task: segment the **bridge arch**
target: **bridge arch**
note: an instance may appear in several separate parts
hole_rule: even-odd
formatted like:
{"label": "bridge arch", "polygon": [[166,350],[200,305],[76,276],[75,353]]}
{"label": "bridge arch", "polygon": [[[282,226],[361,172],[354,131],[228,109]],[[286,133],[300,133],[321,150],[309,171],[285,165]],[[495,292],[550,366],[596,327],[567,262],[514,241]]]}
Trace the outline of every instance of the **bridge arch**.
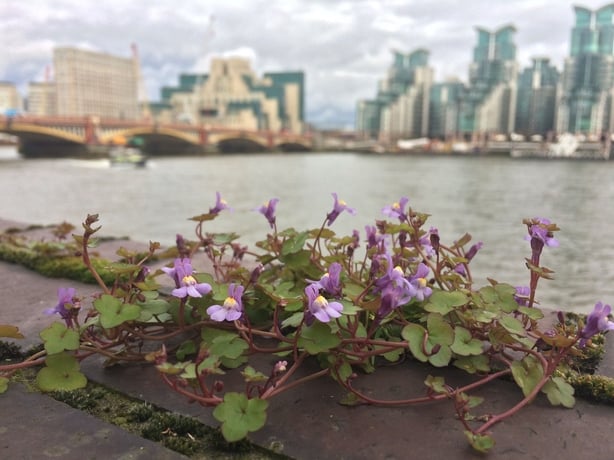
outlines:
{"label": "bridge arch", "polygon": [[229,132],[212,133],[209,137],[209,142],[215,145],[220,152],[225,153],[260,152],[269,149],[269,142],[267,137],[264,137],[254,133],[239,131],[235,131]]}

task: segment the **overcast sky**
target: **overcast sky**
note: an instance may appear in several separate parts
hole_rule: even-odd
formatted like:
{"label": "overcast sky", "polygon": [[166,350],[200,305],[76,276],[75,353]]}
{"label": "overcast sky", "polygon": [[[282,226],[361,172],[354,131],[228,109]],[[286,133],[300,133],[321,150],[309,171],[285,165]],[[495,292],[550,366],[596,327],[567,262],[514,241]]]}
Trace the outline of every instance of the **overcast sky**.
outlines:
{"label": "overcast sky", "polygon": [[430,64],[435,70],[436,82],[451,76],[466,80],[476,38],[475,25],[493,30],[510,23],[516,27],[517,59],[524,68],[533,56],[548,56],[559,69],[569,52],[570,35],[574,20],[573,5],[579,4],[595,10],[609,3],[604,0],[586,0],[578,2],[561,0],[223,0],[0,0],[0,80],[15,82],[24,94],[28,81],[43,81],[46,67],[51,65],[53,48],[57,46],[74,46],[129,57],[131,42],[138,45],[145,84],[150,100],[159,100],[159,89],[165,85],[176,85],[180,73],[207,72],[210,56],[242,56],[250,58],[257,75],[269,71],[302,70],[306,76],[306,104],[308,122],[341,126],[352,125],[356,100],[375,97],[377,83],[385,74],[392,61],[391,49],[409,53],[418,47],[430,50]]}

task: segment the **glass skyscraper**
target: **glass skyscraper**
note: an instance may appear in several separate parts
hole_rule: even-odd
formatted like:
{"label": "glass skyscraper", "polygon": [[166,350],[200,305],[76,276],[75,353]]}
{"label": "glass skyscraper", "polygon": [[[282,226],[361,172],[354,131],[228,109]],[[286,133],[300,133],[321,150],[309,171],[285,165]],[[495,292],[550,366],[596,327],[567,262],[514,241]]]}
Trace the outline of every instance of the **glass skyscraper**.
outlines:
{"label": "glass skyscraper", "polygon": [[557,131],[588,134],[597,136],[612,130],[612,88],[614,84],[614,4],[609,4],[595,11],[579,6],[574,7],[575,23],[571,33],[571,44],[570,55],[565,61],[557,113]]}

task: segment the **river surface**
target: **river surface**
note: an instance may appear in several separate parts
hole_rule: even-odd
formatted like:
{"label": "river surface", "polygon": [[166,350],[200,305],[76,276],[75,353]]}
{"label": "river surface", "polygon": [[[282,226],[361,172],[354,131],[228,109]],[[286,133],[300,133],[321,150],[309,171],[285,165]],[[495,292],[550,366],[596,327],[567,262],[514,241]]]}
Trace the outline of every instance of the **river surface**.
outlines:
{"label": "river surface", "polygon": [[485,245],[472,263],[472,270],[478,286],[486,284],[486,276],[515,285],[528,285],[528,273],[523,260],[531,255],[522,218],[547,217],[559,225],[560,248],[545,248],[541,263],[556,271],[554,281],[542,281],[538,297],[543,307],[582,312],[589,311],[597,300],[614,305],[614,162],[520,160],[502,157],[486,158],[387,156],[345,153],[289,154],[251,154],[202,157],[154,158],[142,169],[110,167],[106,160],[45,159],[27,160],[19,157],[13,147],[0,147],[0,217],[29,223],[50,224],[67,221],[78,226],[88,213],[98,213],[103,227],[102,234],[172,244],[178,232],[192,238],[194,225],[188,218],[208,211],[214,204],[217,190],[234,210],[207,224],[210,232],[234,231],[242,236],[242,241],[251,246],[269,231],[268,222],[253,210],[272,197],[280,198],[277,222],[280,229],[293,227],[299,230],[319,227],[333,206],[332,191],[358,211],[356,215],[342,214],[332,227],[338,234],[348,234],[357,228],[364,239],[364,226],[382,218],[381,208],[407,195],[414,210],[432,214],[427,225],[437,227],[443,243],[451,243],[466,232]]}

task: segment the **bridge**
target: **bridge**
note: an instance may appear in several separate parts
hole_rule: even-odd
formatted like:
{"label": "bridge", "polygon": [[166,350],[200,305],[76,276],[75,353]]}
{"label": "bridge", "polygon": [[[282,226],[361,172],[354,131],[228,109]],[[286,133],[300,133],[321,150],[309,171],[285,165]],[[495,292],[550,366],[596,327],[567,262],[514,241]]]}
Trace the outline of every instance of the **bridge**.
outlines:
{"label": "bridge", "polygon": [[146,154],[152,155],[178,155],[212,153],[216,152],[224,153],[279,151],[307,151],[312,149],[312,138],[307,135],[298,135],[286,132],[252,131],[205,125],[200,126],[191,124],[165,124],[148,121],[109,119],[94,117],[58,117],[0,116],[0,132],[18,137],[19,143],[19,151],[22,155],[32,157],[77,156],[106,156],[111,146],[113,138],[120,136],[127,138],[138,136],[144,140]]}

